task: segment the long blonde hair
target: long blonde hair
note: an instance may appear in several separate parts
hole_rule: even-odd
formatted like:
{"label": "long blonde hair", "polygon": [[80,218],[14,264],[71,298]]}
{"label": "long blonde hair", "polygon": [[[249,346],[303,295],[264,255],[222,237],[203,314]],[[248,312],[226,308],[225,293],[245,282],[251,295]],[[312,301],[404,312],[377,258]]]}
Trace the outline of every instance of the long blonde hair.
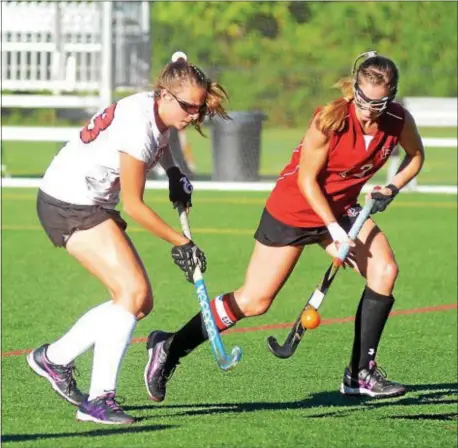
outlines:
{"label": "long blonde hair", "polygon": [[346,121],[345,119],[348,113],[348,105],[354,98],[354,93],[353,89],[354,81],[353,77],[346,77],[341,79],[333,86],[340,89],[343,96],[325,105],[320,111],[317,116],[317,120],[316,122],[318,129],[326,135],[332,132],[340,132],[344,130]]}
{"label": "long blonde hair", "polygon": [[[399,73],[395,64],[392,60],[382,56],[377,55],[376,51],[364,52],[355,59],[352,72],[353,76],[342,78],[333,86],[340,89],[343,96],[329,103],[323,107],[317,115],[317,128],[327,135],[333,132],[341,132],[344,130],[348,113],[348,104],[354,101],[354,89],[363,79],[374,85],[385,85],[390,88],[390,93],[393,99],[396,94],[399,77]],[[361,58],[366,58],[357,68],[356,64]]]}
{"label": "long blonde hair", "polygon": [[[193,123],[196,130],[202,135],[204,135],[202,131],[201,126],[206,116],[212,117],[216,115],[224,119],[230,119],[223,104],[229,97],[225,89],[218,83],[209,79],[201,69],[193,64],[189,63],[185,54],[180,52],[174,54],[171,61],[166,65],[160,74],[154,86],[155,97],[159,98],[161,89],[172,90],[181,87],[184,83],[188,82],[206,91],[205,109],[203,108],[199,116]],[[178,55],[177,59],[174,55]]]}

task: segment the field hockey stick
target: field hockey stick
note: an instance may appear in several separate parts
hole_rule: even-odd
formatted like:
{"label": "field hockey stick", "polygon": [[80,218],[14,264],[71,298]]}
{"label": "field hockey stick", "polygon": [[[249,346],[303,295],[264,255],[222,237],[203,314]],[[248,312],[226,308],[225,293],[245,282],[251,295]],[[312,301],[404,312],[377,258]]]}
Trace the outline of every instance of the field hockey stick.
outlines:
{"label": "field hockey stick", "polygon": [[[321,306],[326,295],[339,269],[343,264],[349,252],[350,248],[349,244],[342,244],[339,249],[337,255],[333,260],[326,272],[323,278],[311,295],[306,303],[289,333],[284,344],[280,345],[274,336],[269,336],[267,340],[268,347],[273,354],[280,358],[288,358],[292,356],[296,350],[306,330],[302,324],[302,315],[305,310],[309,308],[316,310]],[[355,240],[368,216],[369,218],[374,201],[373,199],[369,199],[365,204],[351,228],[348,235],[351,240]]]}
{"label": "field hockey stick", "polygon": [[[209,297],[202,273],[197,264],[193,276],[193,280],[199,302],[201,315],[205,326],[213,354],[219,367],[224,371],[230,370],[237,365],[241,358],[242,354],[241,348],[237,346],[233,348],[230,356],[227,356],[221,336],[215,322],[210,306],[210,301]],[[191,232],[187,214],[183,205],[179,204],[177,206],[182,230],[184,235],[189,239],[192,240]]]}

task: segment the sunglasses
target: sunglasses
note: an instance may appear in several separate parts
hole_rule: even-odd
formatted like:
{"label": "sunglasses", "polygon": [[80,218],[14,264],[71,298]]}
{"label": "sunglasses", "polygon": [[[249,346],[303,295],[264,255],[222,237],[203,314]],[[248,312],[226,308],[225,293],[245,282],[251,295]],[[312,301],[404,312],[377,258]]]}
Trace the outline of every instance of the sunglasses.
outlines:
{"label": "sunglasses", "polygon": [[381,114],[385,111],[389,104],[395,99],[396,93],[396,88],[391,95],[375,100],[371,99],[364,95],[364,94],[357,84],[355,82],[354,89],[354,101],[357,107],[363,110],[367,110]]}
{"label": "sunglasses", "polygon": [[192,104],[182,100],[170,91],[166,89],[169,94],[177,101],[180,106],[186,113],[190,115],[199,114],[199,115],[206,111],[206,103],[199,105]]}

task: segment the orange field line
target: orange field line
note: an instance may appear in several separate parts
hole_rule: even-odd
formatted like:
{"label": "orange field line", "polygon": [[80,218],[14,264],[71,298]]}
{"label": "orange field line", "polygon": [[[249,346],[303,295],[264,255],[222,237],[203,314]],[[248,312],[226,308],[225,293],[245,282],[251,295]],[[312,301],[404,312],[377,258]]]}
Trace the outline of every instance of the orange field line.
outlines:
{"label": "orange field line", "polygon": [[[433,306],[394,311],[390,313],[390,317],[394,316],[415,314],[435,312],[445,311],[455,309],[457,309],[458,305],[457,302],[452,304],[448,304]],[[239,333],[243,333],[290,328],[294,323],[278,323],[276,324],[269,324],[258,326],[235,328],[227,330],[224,334]],[[350,317],[325,319],[321,321],[321,325],[331,325],[341,323],[353,322],[355,317],[351,316]],[[23,349],[21,350],[16,350],[2,353],[2,357],[23,355],[28,353],[33,349]],[[147,340],[146,336],[132,339],[132,343],[145,343]]]}

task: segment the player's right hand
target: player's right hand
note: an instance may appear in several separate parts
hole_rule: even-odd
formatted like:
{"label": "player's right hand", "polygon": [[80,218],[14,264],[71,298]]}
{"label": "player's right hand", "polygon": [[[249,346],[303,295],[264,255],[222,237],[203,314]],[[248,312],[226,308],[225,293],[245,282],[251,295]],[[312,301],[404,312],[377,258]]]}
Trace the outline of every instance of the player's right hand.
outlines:
{"label": "player's right hand", "polygon": [[189,282],[193,283],[193,275],[197,265],[203,274],[206,270],[207,264],[205,255],[191,240],[189,242],[183,245],[178,246],[174,246],[171,251],[172,257],[175,263],[184,273],[186,278]]}
{"label": "player's right hand", "polygon": [[346,231],[336,222],[332,222],[327,225],[327,228],[331,236],[331,237],[338,248],[340,244],[347,244],[351,247],[355,247],[355,242],[349,238],[349,237]]}
{"label": "player's right hand", "polygon": [[188,210],[192,205],[191,198],[193,190],[193,186],[188,178],[177,166],[173,166],[166,171],[167,175],[169,179],[169,198],[175,208],[179,202]]}

